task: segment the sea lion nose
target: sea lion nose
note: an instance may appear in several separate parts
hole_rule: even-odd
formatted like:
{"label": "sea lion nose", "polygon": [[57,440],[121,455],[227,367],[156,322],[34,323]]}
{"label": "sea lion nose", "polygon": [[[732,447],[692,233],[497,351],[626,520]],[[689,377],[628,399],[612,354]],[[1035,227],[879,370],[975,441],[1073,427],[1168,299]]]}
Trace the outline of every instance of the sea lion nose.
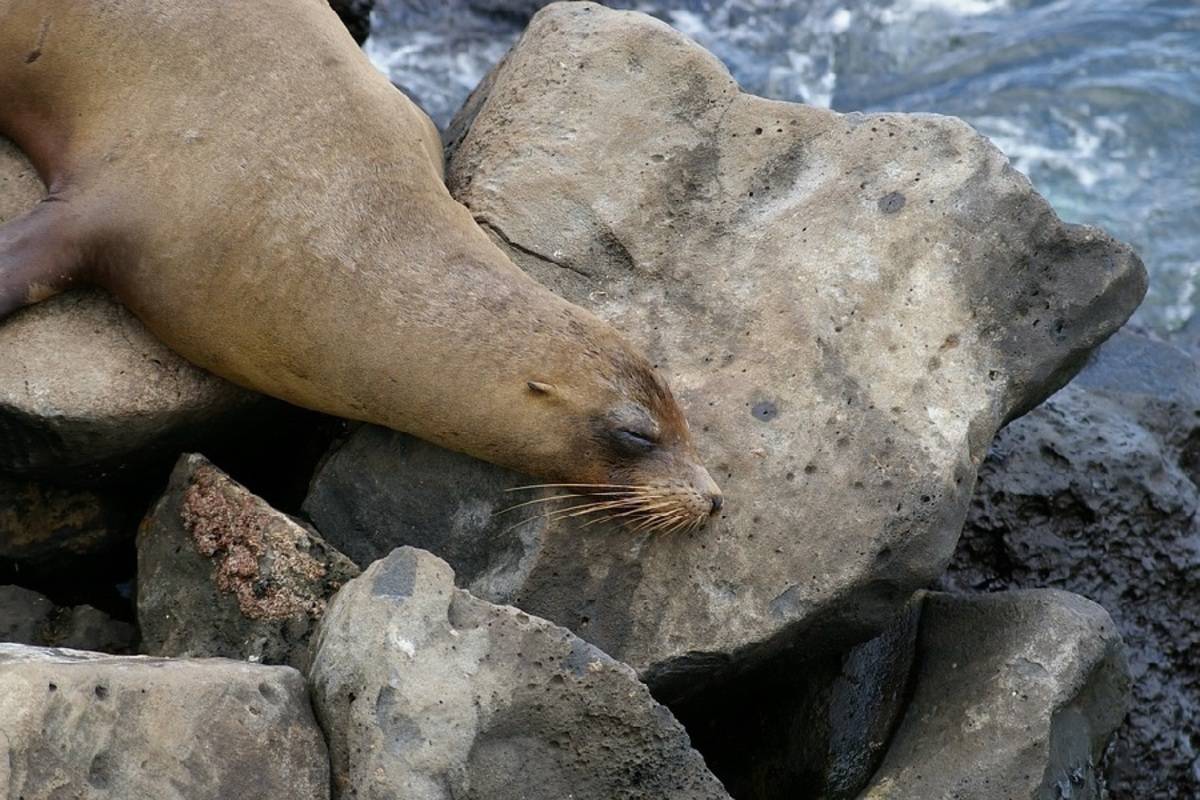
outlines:
{"label": "sea lion nose", "polygon": [[720,511],[723,506],[723,496],[718,494],[710,497],[710,501],[711,505],[710,514],[715,514]]}

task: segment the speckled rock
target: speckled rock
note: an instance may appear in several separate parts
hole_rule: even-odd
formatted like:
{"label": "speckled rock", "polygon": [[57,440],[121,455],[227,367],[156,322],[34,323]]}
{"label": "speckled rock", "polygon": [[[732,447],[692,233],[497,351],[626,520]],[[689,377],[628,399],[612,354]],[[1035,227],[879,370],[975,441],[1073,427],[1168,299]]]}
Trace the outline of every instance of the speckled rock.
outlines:
{"label": "speckled rock", "polygon": [[[163,451],[252,405],[257,397],[189,364],[151,336],[132,314],[99,290],[77,290],[48,300],[0,320],[0,470],[95,478],[123,467],[128,461]],[[0,225],[26,211],[45,193],[31,166],[12,145],[0,137]]]}
{"label": "speckled rock", "polygon": [[118,654],[133,653],[137,635],[136,629],[130,624],[116,620],[98,609],[85,605],[62,609],[42,595],[19,586],[0,586],[0,642],[87,650]]}
{"label": "speckled rock", "polygon": [[222,656],[305,668],[310,638],[331,594],[359,572],[352,562],[316,534],[273,508],[225,475],[199,454],[180,457],[165,493],[145,519],[138,534],[138,616],[145,653],[162,656]]}
{"label": "speckled rock", "polygon": [[[523,481],[472,466],[430,473],[428,465],[446,462],[397,437],[381,436],[369,469],[335,455],[306,505],[318,527],[333,536],[322,507],[387,545],[405,542],[414,526],[435,553],[468,553],[460,580],[482,598],[513,604],[565,626],[637,669],[659,698],[673,702],[793,643],[818,658],[877,634],[912,595],[941,572],[960,533],[977,467],[1000,423],[1030,408],[1069,379],[1085,356],[1131,313],[1147,287],[1145,271],[1132,251],[1095,229],[1064,224],[996,149],[960,120],[928,115],[849,115],[744,95],[715,57],[653,17],[582,3],[557,3],[539,12],[521,40],[473,96],[451,129],[447,184],[522,267],[546,285],[608,319],[641,345],[672,380],[709,469],[725,489],[726,509],[710,528],[688,536],[651,536],[621,528],[527,515],[494,513],[528,496],[501,491]],[[446,487],[440,498],[407,490],[417,479]],[[376,486],[373,497],[342,489],[356,483]],[[450,524],[424,527],[434,506]]]}
{"label": "speckled rock", "polygon": [[912,699],[883,763],[861,800],[922,800],[966,798],[973,800],[1100,800],[1102,794],[1096,768],[1111,734],[1120,723],[1128,704],[1128,674],[1121,640],[1110,617],[1101,607],[1081,597],[1052,589],[969,596],[931,594],[925,599],[918,648],[919,667]]}
{"label": "speckled rock", "polygon": [[454,587],[454,575],[444,561],[415,548],[401,548],[374,564],[337,594],[319,628],[310,675],[315,709],[329,740],[335,798],[395,797],[410,800],[678,800],[698,798],[728,798],[669,711],[656,703],[628,668],[559,627],[510,607],[495,606]]}
{"label": "speckled rock", "polygon": [[51,650],[0,643],[0,741],[4,741],[6,757],[0,760],[0,797],[27,800],[129,800],[145,798],[160,800],[325,800],[329,794],[327,751],[310,709],[303,679],[295,670],[219,660],[175,661],[137,657],[111,657],[71,650]]}
{"label": "speckled rock", "polygon": [[960,592],[1048,586],[1078,592],[1107,607],[1128,646],[1134,700],[1108,761],[1106,773],[1113,800],[1190,800],[1200,796],[1200,737],[1186,744],[1186,733],[1200,717],[1200,433],[1200,370],[1192,356],[1172,346],[1123,332],[1102,346],[1075,380],[1045,403],[1001,432],[983,466],[962,539],[942,586]]}

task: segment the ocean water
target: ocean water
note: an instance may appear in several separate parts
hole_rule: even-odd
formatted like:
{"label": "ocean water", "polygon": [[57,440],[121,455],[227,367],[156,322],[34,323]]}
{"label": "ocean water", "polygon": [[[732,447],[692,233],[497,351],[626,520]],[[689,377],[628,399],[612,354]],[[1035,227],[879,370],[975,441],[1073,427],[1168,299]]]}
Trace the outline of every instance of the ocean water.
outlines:
{"label": "ocean water", "polygon": [[[647,11],[683,31],[720,57],[747,92],[849,111],[929,111],[960,116],[992,139],[1068,220],[1097,224],[1136,247],[1152,275],[1149,297],[1134,319],[1136,325],[1189,346],[1200,341],[1200,50],[1200,0],[612,0],[605,5]],[[518,37],[536,0],[379,0],[367,49],[375,63],[414,96],[440,125],[446,124],[475,85]]]}

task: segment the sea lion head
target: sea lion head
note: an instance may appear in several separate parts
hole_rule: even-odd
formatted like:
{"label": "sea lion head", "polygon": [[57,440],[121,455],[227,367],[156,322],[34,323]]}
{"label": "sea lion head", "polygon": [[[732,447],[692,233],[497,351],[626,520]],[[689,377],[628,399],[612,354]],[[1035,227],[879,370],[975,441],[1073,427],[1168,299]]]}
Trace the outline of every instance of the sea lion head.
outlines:
{"label": "sea lion head", "polygon": [[722,492],[701,462],[684,415],[665,380],[643,356],[628,348],[611,343],[603,348],[594,348],[561,375],[537,374],[527,379],[528,400],[536,406],[545,426],[559,426],[557,440],[566,443],[567,450],[555,459],[568,467],[558,474],[564,482],[557,487],[587,498],[566,513],[603,515],[621,520],[640,530],[671,531],[697,528],[723,507]]}

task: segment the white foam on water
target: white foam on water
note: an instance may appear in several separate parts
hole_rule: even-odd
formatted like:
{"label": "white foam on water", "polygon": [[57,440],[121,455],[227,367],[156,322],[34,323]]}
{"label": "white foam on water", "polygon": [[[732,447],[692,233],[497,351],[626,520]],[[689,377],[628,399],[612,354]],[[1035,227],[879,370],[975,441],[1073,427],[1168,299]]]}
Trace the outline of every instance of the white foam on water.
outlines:
{"label": "white foam on water", "polygon": [[956,17],[969,17],[986,15],[1009,8],[1008,0],[898,0],[891,7],[882,10],[881,19],[887,24],[908,21],[922,14],[935,13]]}

